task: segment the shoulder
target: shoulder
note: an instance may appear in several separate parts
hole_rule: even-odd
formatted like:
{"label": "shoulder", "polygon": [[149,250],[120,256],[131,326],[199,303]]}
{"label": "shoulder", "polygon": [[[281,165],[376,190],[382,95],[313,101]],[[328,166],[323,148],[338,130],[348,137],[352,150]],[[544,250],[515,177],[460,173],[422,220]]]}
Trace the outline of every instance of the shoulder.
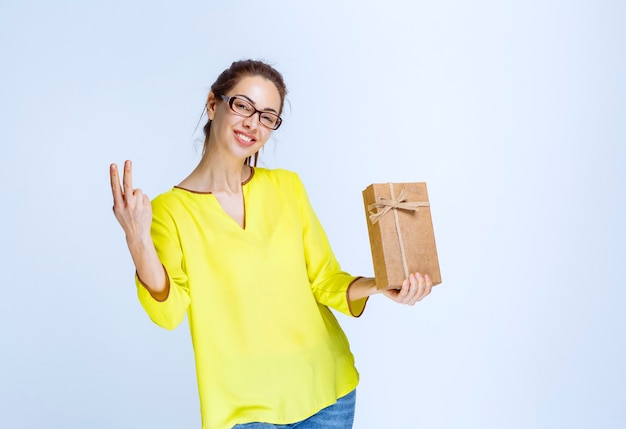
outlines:
{"label": "shoulder", "polygon": [[196,194],[174,187],[169,190],[157,196],[151,201],[152,207],[154,213],[176,213],[177,211],[184,210],[191,205]]}
{"label": "shoulder", "polygon": [[151,200],[153,205],[167,205],[175,201],[181,200],[178,192],[176,192],[176,188],[172,188],[160,194]]}
{"label": "shoulder", "polygon": [[266,187],[273,187],[282,189],[283,191],[294,190],[298,190],[300,191],[304,188],[301,180],[297,173],[286,169],[277,169],[255,168],[254,179],[259,186]]}
{"label": "shoulder", "polygon": [[259,174],[258,179],[255,185],[255,191],[264,198],[275,198],[276,201],[291,207],[297,207],[300,209],[308,207],[310,204],[308,195],[304,185],[297,173],[293,171],[282,169],[257,169]]}
{"label": "shoulder", "polygon": [[276,182],[299,182],[300,180],[296,172],[284,169],[269,169],[256,167],[254,171],[254,177],[264,180],[268,180]]}

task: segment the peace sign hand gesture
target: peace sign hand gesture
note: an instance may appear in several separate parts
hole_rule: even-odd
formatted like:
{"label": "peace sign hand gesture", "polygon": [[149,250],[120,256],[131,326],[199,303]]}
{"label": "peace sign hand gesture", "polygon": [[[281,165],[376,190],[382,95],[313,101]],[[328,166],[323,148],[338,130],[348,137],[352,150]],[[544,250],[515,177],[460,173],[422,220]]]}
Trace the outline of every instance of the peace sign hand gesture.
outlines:
{"label": "peace sign hand gesture", "polygon": [[151,240],[150,231],[152,220],[152,210],[149,198],[139,189],[132,188],[132,162],[128,160],[124,162],[123,189],[121,185],[118,172],[118,168],[116,164],[111,164],[110,169],[111,186],[113,197],[113,211],[117,220],[118,220],[126,235],[127,242],[138,240]]}
{"label": "peace sign hand gesture", "polygon": [[113,210],[116,218],[125,232],[127,244],[135,265],[138,278],[154,298],[159,301],[165,300],[169,293],[169,282],[163,266],[160,261],[151,238],[152,208],[149,198],[140,190],[132,188],[132,163],[128,159],[124,164],[123,187],[120,183],[117,165],[111,163],[110,170],[111,185],[113,196]]}

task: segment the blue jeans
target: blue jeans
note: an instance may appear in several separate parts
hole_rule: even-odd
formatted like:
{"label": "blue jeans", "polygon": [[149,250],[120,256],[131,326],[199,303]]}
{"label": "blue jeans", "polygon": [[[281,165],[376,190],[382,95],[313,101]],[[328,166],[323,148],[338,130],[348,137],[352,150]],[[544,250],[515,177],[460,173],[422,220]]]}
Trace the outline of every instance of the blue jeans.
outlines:
{"label": "blue jeans", "polygon": [[283,425],[279,425],[268,423],[248,423],[235,425],[232,429],[352,429],[355,410],[356,390],[338,399],[336,403],[325,408],[307,419],[295,423]]}

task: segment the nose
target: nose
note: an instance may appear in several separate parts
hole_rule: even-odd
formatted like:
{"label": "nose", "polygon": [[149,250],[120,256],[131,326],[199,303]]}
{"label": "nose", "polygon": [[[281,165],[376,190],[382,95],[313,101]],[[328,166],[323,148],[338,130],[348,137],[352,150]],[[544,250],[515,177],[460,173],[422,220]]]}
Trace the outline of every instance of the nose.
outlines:
{"label": "nose", "polygon": [[243,124],[244,126],[249,129],[255,129],[259,126],[260,116],[261,112],[255,112],[252,116],[245,118],[244,117]]}

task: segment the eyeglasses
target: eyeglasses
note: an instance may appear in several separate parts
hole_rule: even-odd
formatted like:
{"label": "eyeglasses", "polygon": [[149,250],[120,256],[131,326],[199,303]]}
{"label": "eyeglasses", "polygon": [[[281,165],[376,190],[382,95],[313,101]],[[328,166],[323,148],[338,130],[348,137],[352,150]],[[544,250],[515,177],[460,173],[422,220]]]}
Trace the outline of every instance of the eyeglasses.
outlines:
{"label": "eyeglasses", "polygon": [[272,130],[278,129],[282,122],[282,118],[274,113],[266,111],[261,111],[256,109],[253,104],[244,98],[239,96],[234,96],[230,97],[222,94],[221,98],[227,102],[231,110],[238,115],[244,117],[251,117],[258,112],[259,116],[259,120],[262,125]]}

